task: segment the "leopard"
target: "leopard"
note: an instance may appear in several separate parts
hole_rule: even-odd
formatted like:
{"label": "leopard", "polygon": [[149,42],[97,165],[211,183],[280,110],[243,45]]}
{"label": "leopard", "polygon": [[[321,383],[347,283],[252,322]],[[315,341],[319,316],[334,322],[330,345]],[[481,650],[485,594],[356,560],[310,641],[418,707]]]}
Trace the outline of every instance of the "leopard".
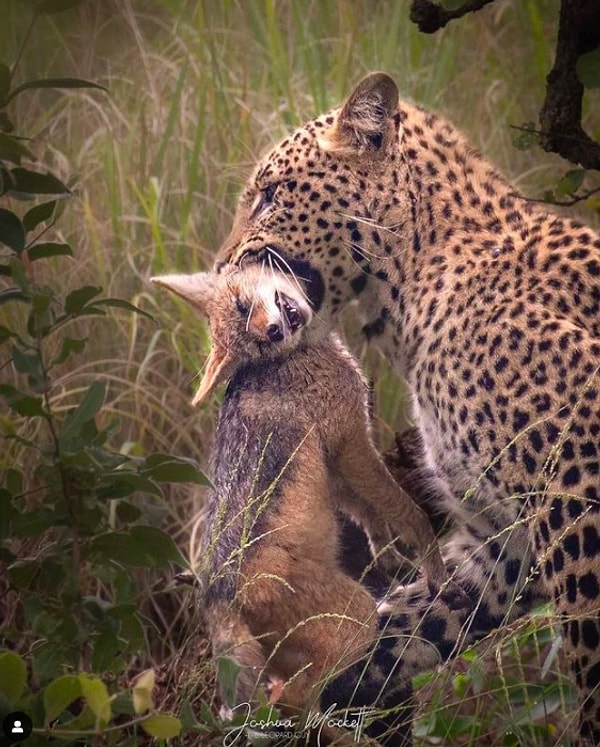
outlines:
{"label": "leopard", "polygon": [[553,604],[568,670],[579,698],[575,745],[600,745],[600,238],[587,225],[522,196],[447,118],[400,98],[398,86],[389,74],[375,71],[360,81],[341,106],[311,120],[294,131],[259,160],[240,197],[230,233],[214,257],[217,271],[227,264],[270,264],[302,280],[315,313],[334,329],[347,306],[355,307],[365,338],[376,346],[409,388],[413,420],[420,442],[418,471],[453,521],[443,549],[449,571],[474,602],[472,608],[451,610],[441,599],[433,599],[421,580],[396,588],[379,602],[380,643],[361,668],[343,673],[329,688],[332,702],[345,698],[358,705],[376,701],[384,707],[399,709],[393,744],[411,744],[412,676],[451,658],[477,640],[544,603]]}

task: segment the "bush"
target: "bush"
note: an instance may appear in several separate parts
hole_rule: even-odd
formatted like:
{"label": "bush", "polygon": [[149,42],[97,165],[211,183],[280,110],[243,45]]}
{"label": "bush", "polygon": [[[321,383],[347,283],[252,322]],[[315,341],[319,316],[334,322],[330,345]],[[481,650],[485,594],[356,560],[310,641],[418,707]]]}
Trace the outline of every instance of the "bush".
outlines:
{"label": "bush", "polygon": [[180,733],[179,719],[155,712],[152,697],[154,674],[151,669],[138,676],[130,689],[122,686],[121,674],[131,673],[134,656],[137,669],[148,653],[148,635],[139,606],[139,593],[159,571],[186,564],[172,539],[150,521],[143,502],[161,501],[161,483],[173,482],[207,483],[191,461],[163,454],[132,456],[117,447],[119,423],[104,410],[107,382],[98,377],[82,392],[56,384],[61,370],[83,352],[108,308],[150,316],[125,300],[103,296],[101,287],[86,285],[61,293],[56,286],[61,261],[74,256],[70,244],[51,239],[57,222],[73,193],[73,186],[36,164],[26,136],[16,132],[8,111],[12,101],[38,88],[91,88],[105,95],[102,85],[76,78],[50,78],[15,84],[15,75],[33,25],[43,17],[76,6],[81,0],[39,0],[31,6],[31,23],[13,67],[0,61],[0,190],[6,207],[0,208],[0,274],[8,283],[0,293],[1,312],[0,341],[6,356],[1,366],[11,383],[0,384],[0,395],[8,407],[0,422],[6,447],[0,465],[3,475],[0,491],[0,563],[8,569],[2,601],[4,623],[0,643],[0,722],[11,711],[22,710],[33,716],[34,734],[28,744],[46,744],[49,733],[57,738],[56,745],[70,743],[76,735],[87,741],[102,733],[109,744],[125,744],[124,731],[135,745],[137,727],[162,740]]}

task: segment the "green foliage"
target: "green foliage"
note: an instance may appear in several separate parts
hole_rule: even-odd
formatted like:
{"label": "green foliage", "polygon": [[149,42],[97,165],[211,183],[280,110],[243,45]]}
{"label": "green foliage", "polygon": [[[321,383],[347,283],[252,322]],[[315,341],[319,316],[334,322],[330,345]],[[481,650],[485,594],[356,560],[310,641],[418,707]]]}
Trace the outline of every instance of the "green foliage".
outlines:
{"label": "green foliage", "polygon": [[[0,395],[7,409],[0,421],[6,451],[0,466],[4,472],[0,493],[0,559],[9,573],[11,614],[0,632],[5,649],[0,652],[0,721],[11,709],[30,712],[35,726],[31,744],[45,744],[51,732],[57,745],[70,744],[77,735],[88,744],[99,734],[107,734],[107,744],[122,744],[122,736],[140,729],[162,741],[178,735],[182,726],[177,718],[155,711],[149,678],[132,693],[114,688],[132,656],[147,654],[147,631],[137,599],[142,581],[132,574],[133,569],[168,569],[186,564],[172,538],[149,522],[137,499],[161,500],[163,482],[207,483],[192,461],[160,453],[144,457],[123,453],[113,445],[120,425],[105,408],[108,381],[97,377],[83,390],[69,391],[56,384],[60,369],[85,352],[98,321],[110,308],[150,316],[124,299],[103,296],[102,287],[85,285],[66,291],[44,278],[39,266],[74,255],[68,242],[46,240],[73,191],[51,171],[22,164],[33,160],[24,135],[16,134],[6,106],[26,91],[43,88],[104,88],[94,83],[74,78],[42,78],[14,85],[15,70],[24,50],[24,42],[13,67],[0,63],[0,193],[6,205],[0,211],[0,273],[9,285],[0,292],[0,299],[7,311],[0,329],[0,342],[12,381],[0,384]],[[33,3],[28,35],[39,17],[74,7],[80,0],[39,0]],[[141,714],[135,706],[143,690],[145,706]]]}
{"label": "green foliage", "polygon": [[558,183],[555,192],[557,197],[574,197],[582,185],[586,177],[587,171],[580,168],[567,171]]}
{"label": "green foliage", "polygon": [[[99,735],[104,735],[104,744],[123,745],[127,734],[139,734],[140,729],[149,735],[161,739],[167,739],[178,736],[182,728],[181,721],[173,716],[156,711],[153,700],[154,674],[151,670],[143,674],[130,690],[120,690],[111,694],[105,683],[97,676],[83,673],[58,676],[37,692],[27,687],[26,678],[27,667],[24,659],[13,652],[0,650],[0,718],[4,719],[9,712],[20,710],[32,714],[34,725],[32,736],[27,742],[35,747],[42,747],[47,744],[50,734],[56,746],[72,744],[76,738],[79,744],[93,744]],[[141,689],[144,693],[144,710],[136,709],[136,690],[138,702]],[[139,684],[141,677],[145,682]]]}
{"label": "green foliage", "polygon": [[517,133],[513,138],[513,146],[517,149],[522,151],[527,150],[535,145],[539,144],[539,133],[536,129],[536,124],[533,122],[528,122],[516,128]]}
{"label": "green foliage", "polygon": [[444,674],[425,673],[415,678],[414,683],[421,700],[426,706],[414,730],[418,745],[440,742],[450,745],[485,744],[511,747],[521,745],[540,747],[568,745],[567,736],[561,737],[561,715],[577,710],[577,696],[574,686],[558,673],[557,655],[560,640],[552,620],[547,618],[545,610],[541,610],[509,635],[504,635],[491,646],[480,644],[464,652]]}
{"label": "green foliage", "polygon": [[[597,187],[585,193],[579,192],[589,172],[582,168],[575,168],[567,171],[557,182],[555,188],[545,188],[543,199],[549,203],[563,205],[572,205],[583,200],[587,200],[599,191]],[[513,137],[513,146],[518,150],[525,151],[540,143],[540,133],[534,122],[527,122],[519,127],[515,127],[516,133]],[[593,208],[593,203],[589,201],[589,206]]]}
{"label": "green foliage", "polygon": [[589,89],[600,87],[600,47],[598,47],[580,56],[577,62],[576,68],[578,77],[585,87]]}

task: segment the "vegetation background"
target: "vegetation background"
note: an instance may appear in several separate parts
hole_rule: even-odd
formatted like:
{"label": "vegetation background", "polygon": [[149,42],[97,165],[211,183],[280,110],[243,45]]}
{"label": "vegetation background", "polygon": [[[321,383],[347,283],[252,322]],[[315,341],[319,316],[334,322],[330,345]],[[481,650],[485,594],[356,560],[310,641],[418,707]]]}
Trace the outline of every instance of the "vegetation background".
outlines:
{"label": "vegetation background", "polygon": [[[33,137],[28,145],[44,167],[70,185],[76,176],[76,195],[53,230],[53,239],[72,245],[75,258],[51,257],[38,271],[37,282],[51,282],[62,295],[82,286],[102,286],[107,294],[143,307],[158,321],[112,309],[103,320],[86,320],[87,349],[58,369],[53,385],[53,404],[59,417],[97,380],[107,384],[100,418],[118,417],[119,426],[109,436],[115,452],[138,458],[157,452],[192,458],[204,467],[218,402],[195,412],[189,405],[195,379],[209,348],[205,329],[183,304],[148,286],[153,273],[206,269],[229,228],[239,191],[257,157],[294,125],[341,102],[352,86],[366,71],[382,69],[396,77],[404,96],[450,117],[524,194],[540,199],[548,190],[568,196],[563,177],[573,166],[534,147],[515,149],[516,126],[535,121],[543,99],[545,77],[551,65],[558,18],[559,0],[503,0],[430,36],[422,35],[409,21],[409,0],[84,0],[78,6],[38,19],[19,67],[16,81],[68,75],[97,81],[109,90],[30,90],[14,99],[8,110],[16,126]],[[153,666],[166,690],[176,687],[174,663],[196,622],[190,610],[190,593],[172,587],[166,574],[136,567],[128,599],[143,619],[144,633],[118,664],[110,657],[96,670],[113,693],[127,687],[133,675]],[[447,744],[512,744],[559,744],[560,734],[552,724],[519,737],[519,718],[530,728],[534,705],[552,695],[553,711],[568,706],[564,688],[546,693],[528,691],[522,665],[516,666],[523,693],[515,716],[505,674],[491,686],[463,661],[460,677],[454,671],[448,689],[464,699],[468,688],[499,692],[492,721],[473,706],[465,724],[455,715],[445,721]],[[129,498],[146,524],[163,527],[192,565],[198,560],[198,532],[202,522],[203,488],[180,484],[163,489],[162,497],[149,499],[142,491]],[[348,333],[375,383],[380,443],[384,446],[407,424],[406,393],[379,358],[359,348],[350,324]],[[9,65],[15,60],[31,19],[31,2],[1,0],[0,58]],[[40,639],[52,641],[52,633],[27,630],[32,621],[7,609],[6,598],[23,605],[22,591],[5,598],[4,644],[20,653],[29,665]],[[7,440],[0,467],[27,473],[27,451],[15,436],[31,431],[31,421],[6,410],[0,414]],[[421,739],[439,738],[445,697],[427,694],[439,710],[426,712],[419,731]],[[216,728],[207,705],[197,720],[187,712],[181,717],[184,726],[208,741]],[[52,667],[26,673],[33,690],[72,670],[62,661]],[[592,136],[600,137],[598,90],[587,93],[585,124]],[[568,209],[597,226],[600,204],[592,197]],[[207,668],[198,673],[193,703],[210,704],[210,675]],[[538,656],[549,636],[534,634],[537,625],[517,631]],[[19,304],[0,306],[0,323],[18,327]],[[3,350],[1,377],[20,379]],[[99,586],[89,593],[110,602],[112,586]],[[89,733],[101,734],[106,724],[97,717]],[[117,727],[106,743],[124,744]],[[194,642],[198,661],[205,658],[201,640]],[[138,689],[152,691],[146,679]],[[149,710],[164,704],[154,699]],[[179,703],[165,703],[176,712]],[[14,199],[10,209],[22,210]]]}

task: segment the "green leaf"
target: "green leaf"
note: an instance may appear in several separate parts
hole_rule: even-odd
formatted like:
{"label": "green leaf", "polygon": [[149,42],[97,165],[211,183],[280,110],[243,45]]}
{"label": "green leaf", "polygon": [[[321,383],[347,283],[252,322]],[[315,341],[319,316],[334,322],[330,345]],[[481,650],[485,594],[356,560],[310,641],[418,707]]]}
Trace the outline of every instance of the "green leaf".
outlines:
{"label": "green leaf", "polygon": [[44,690],[43,695],[43,699],[45,714],[45,723],[49,724],[57,718],[69,705],[82,696],[82,689],[80,681],[77,676],[68,674],[60,677],[50,683]]}
{"label": "green leaf", "polygon": [[[34,511],[18,512],[13,518],[13,535],[23,537],[36,537],[61,523],[59,514],[48,508],[38,508]],[[38,561],[17,561],[10,568],[11,579],[15,585],[26,587],[32,582],[37,573]],[[38,445],[25,442],[28,447],[36,449]]]}
{"label": "green leaf", "polygon": [[43,680],[54,678],[59,676],[64,663],[64,651],[62,647],[53,642],[44,645],[37,649],[32,665],[33,672],[35,676]]}
{"label": "green leaf", "polygon": [[92,553],[98,555],[101,559],[115,561],[122,564],[134,567],[150,567],[154,565],[154,559],[150,553],[150,549],[142,546],[126,532],[111,532],[96,537],[91,541],[89,546]]}
{"label": "green leaf", "polygon": [[[3,563],[7,565],[13,561],[16,556],[10,551],[5,547],[0,544],[0,563]],[[0,525],[0,538],[7,539],[7,535],[2,533],[2,528]],[[3,516],[0,520],[0,524],[5,523],[7,517]]]}
{"label": "green leaf", "polygon": [[[55,321],[55,315],[51,305],[54,299],[52,290],[46,287],[38,289],[34,287],[34,293],[31,299],[31,311],[28,317],[27,326],[27,331],[32,338],[45,337],[53,328]],[[40,370],[40,379],[39,384],[43,386],[43,377]]]}
{"label": "green leaf", "polygon": [[116,515],[120,521],[127,524],[137,520],[141,516],[142,512],[138,507],[127,501],[121,500],[117,502],[116,511]]}
{"label": "green leaf", "polygon": [[14,469],[10,468],[5,471],[5,487],[14,495],[22,493],[24,489],[23,474],[19,469]]}
{"label": "green leaf", "polygon": [[[105,671],[109,669],[114,673],[119,655],[123,649],[123,640],[110,630],[106,630],[96,638],[94,645],[94,650],[92,658],[92,666],[95,671]],[[113,710],[116,704],[112,700]]]}
{"label": "green leaf", "polygon": [[121,627],[120,634],[121,640],[127,640],[128,651],[132,652],[136,652],[147,647],[147,641],[145,632],[145,628],[140,619],[136,614],[131,612],[121,620]]}
{"label": "green leaf", "polygon": [[185,699],[179,710],[179,716],[182,726],[185,730],[201,728],[201,724],[197,719],[191,706],[190,701]]}
{"label": "green leaf", "polygon": [[206,477],[195,465],[192,461],[164,454],[154,454],[146,458],[140,469],[141,473],[159,482],[192,483],[201,485],[210,486],[210,482]]}
{"label": "green leaf", "polygon": [[81,687],[81,692],[86,701],[96,718],[97,723],[104,726],[110,722],[111,718],[111,706],[109,694],[105,684],[98,677],[91,677],[82,673],[78,677]]}
{"label": "green leaf", "polygon": [[205,724],[214,729],[218,729],[218,724],[213,714],[209,705],[205,701],[201,701],[200,706],[200,714],[201,722]]}
{"label": "green leaf", "polygon": [[166,566],[171,562],[185,567],[186,563],[181,553],[172,539],[161,530],[155,527],[138,525],[131,528],[130,532],[130,536],[143,547],[147,547],[155,563],[160,566]]}
{"label": "green leaf", "polygon": [[3,325],[0,325],[0,344],[7,341],[7,340],[18,336],[11,329]]}
{"label": "green leaf", "polygon": [[10,68],[4,63],[0,63],[0,106],[4,103],[8,95],[10,90],[11,80],[12,77]]}
{"label": "green leaf", "polygon": [[573,196],[581,186],[585,178],[587,173],[585,169],[572,169],[567,172],[558,183],[555,192],[557,197]]}
{"label": "green leaf", "polygon": [[[5,112],[0,109],[0,130],[8,133],[14,131],[14,126],[11,120]],[[4,192],[4,186],[1,181],[7,177],[2,174],[2,170],[0,167],[0,193]]]}
{"label": "green leaf", "polygon": [[31,261],[35,261],[41,259],[58,256],[74,256],[71,248],[68,244],[53,242],[37,243],[28,249],[28,256]]}
{"label": "green leaf", "polygon": [[90,88],[106,91],[109,89],[102,85],[88,80],[76,78],[46,78],[29,81],[13,89],[6,100],[5,104],[7,104],[18,95],[26,90],[50,88],[57,89],[67,89]]}
{"label": "green leaf", "polygon": [[555,636],[541,668],[540,673],[540,679],[543,680],[547,677],[549,671],[554,664],[555,666],[562,643],[562,638],[559,636]]}
{"label": "green leaf", "polygon": [[93,419],[104,403],[105,391],[105,383],[101,381],[95,381],[90,386],[80,404],[68,414],[63,423],[62,431],[60,435],[60,441],[65,442],[71,438],[76,438],[80,435],[83,425]]}
{"label": "green leaf", "polygon": [[64,306],[66,314],[75,315],[82,311],[88,303],[102,292],[102,288],[94,286],[84,286],[69,293],[65,300]]}
{"label": "green leaf", "polygon": [[34,293],[31,298],[32,306],[36,315],[41,315],[45,313],[54,299],[54,294],[52,290],[47,287],[38,288],[40,287],[34,289]]}
{"label": "green leaf", "polygon": [[222,697],[226,705],[233,707],[235,705],[236,683],[241,667],[234,661],[230,658],[226,657],[219,657],[217,660],[217,679],[222,693]]}
{"label": "green leaf", "polygon": [[105,306],[119,308],[145,316],[154,322],[156,322],[156,320],[151,314],[136,306],[124,300],[116,298],[106,298],[95,302],[92,304],[96,307]]}
{"label": "green leaf", "polygon": [[160,490],[152,480],[136,473],[122,470],[111,474],[106,482],[102,486],[97,495],[99,500],[108,500],[124,498],[129,496],[136,491],[145,493],[159,497],[162,495]]}
{"label": "green leaf", "polygon": [[[64,725],[64,729],[71,732],[84,731],[89,731],[95,728],[96,722],[95,716],[91,709],[86,704],[84,706],[77,716],[70,720]],[[47,747],[48,743],[48,737],[42,737],[45,741],[31,747]],[[82,744],[77,739],[68,743]],[[65,741],[61,740],[64,746]]]}
{"label": "green leaf", "polygon": [[85,339],[80,339],[65,337],[62,343],[61,350],[57,357],[52,361],[53,365],[58,365],[63,363],[73,354],[78,354],[84,351],[87,340]]}
{"label": "green leaf", "polygon": [[12,155],[19,157],[23,156],[27,158],[35,161],[36,159],[29,149],[22,144],[18,139],[9,135],[0,132],[0,149]]}
{"label": "green leaf", "polygon": [[30,277],[29,279],[24,263],[19,256],[15,255],[15,256],[10,257],[10,266],[12,279],[17,286],[27,294],[31,287]]}
{"label": "green leaf", "polygon": [[13,345],[12,350],[12,358],[15,369],[20,373],[28,374],[36,377],[40,375],[40,359],[37,353],[25,353],[18,345]]}
{"label": "green leaf", "polygon": [[0,694],[4,696],[8,701],[10,705],[16,705],[19,701],[24,690],[27,678],[27,670],[26,665],[23,659],[15,653],[11,651],[5,651],[0,654]]}
{"label": "green leaf", "polygon": [[[12,533],[12,521],[18,516],[18,512],[13,505],[12,498],[13,493],[8,490],[4,490],[0,487],[0,547],[2,544],[2,540],[8,538]],[[13,562],[14,558],[10,558],[9,563]],[[2,682],[1,671],[0,673],[0,682]]]}
{"label": "green leaf", "polygon": [[18,253],[22,252],[25,246],[26,239],[23,225],[17,216],[11,211],[4,209],[0,209],[0,242],[4,244]]}
{"label": "green leaf", "polygon": [[172,539],[163,532],[155,527],[141,526],[133,526],[130,532],[111,532],[95,537],[90,544],[91,551],[108,560],[112,560],[135,567],[151,567],[155,566],[164,567],[171,563],[181,566],[186,566],[185,561]]}
{"label": "green leaf", "polygon": [[11,583],[15,586],[22,589],[29,589],[40,572],[40,564],[36,561],[17,561],[8,568]]}
{"label": "green leaf", "polygon": [[50,220],[54,215],[58,203],[55,199],[51,201],[42,203],[33,207],[26,212],[23,218],[23,223],[25,230],[29,232],[36,228],[39,224]]}
{"label": "green leaf", "polygon": [[582,84],[587,88],[596,88],[600,87],[600,47],[597,48],[579,57],[576,64],[576,69],[577,75]]}
{"label": "green leaf", "polygon": [[134,711],[138,715],[154,710],[154,704],[152,696],[156,682],[156,677],[154,669],[148,669],[141,673],[136,679],[132,688],[132,696]]}
{"label": "green leaf", "polygon": [[413,686],[415,690],[419,690],[427,686],[433,681],[435,677],[435,673],[429,672],[417,673],[412,679]]}
{"label": "green leaf", "polygon": [[170,739],[179,735],[181,731],[181,723],[178,718],[165,714],[158,714],[149,717],[141,722],[141,726],[147,734],[158,739]]}
{"label": "green leaf", "polygon": [[37,416],[41,416],[45,417],[46,415],[41,398],[33,397],[24,394],[10,385],[0,385],[0,395],[6,398],[9,408],[21,415],[30,417]]}
{"label": "green leaf", "polygon": [[63,197],[69,196],[72,194],[68,187],[56,177],[49,173],[44,174],[20,167],[16,167],[10,170],[10,174],[14,180],[14,185],[9,188],[8,194],[29,199],[37,195],[55,195]]}
{"label": "green leaf", "polygon": [[96,626],[101,625],[106,619],[106,611],[112,605],[99,597],[89,596],[83,597],[82,610],[85,620]]}
{"label": "green leaf", "polygon": [[526,150],[539,143],[540,136],[536,129],[536,124],[533,122],[527,122],[520,127],[516,128],[518,132],[513,139],[513,146],[519,150]]}

